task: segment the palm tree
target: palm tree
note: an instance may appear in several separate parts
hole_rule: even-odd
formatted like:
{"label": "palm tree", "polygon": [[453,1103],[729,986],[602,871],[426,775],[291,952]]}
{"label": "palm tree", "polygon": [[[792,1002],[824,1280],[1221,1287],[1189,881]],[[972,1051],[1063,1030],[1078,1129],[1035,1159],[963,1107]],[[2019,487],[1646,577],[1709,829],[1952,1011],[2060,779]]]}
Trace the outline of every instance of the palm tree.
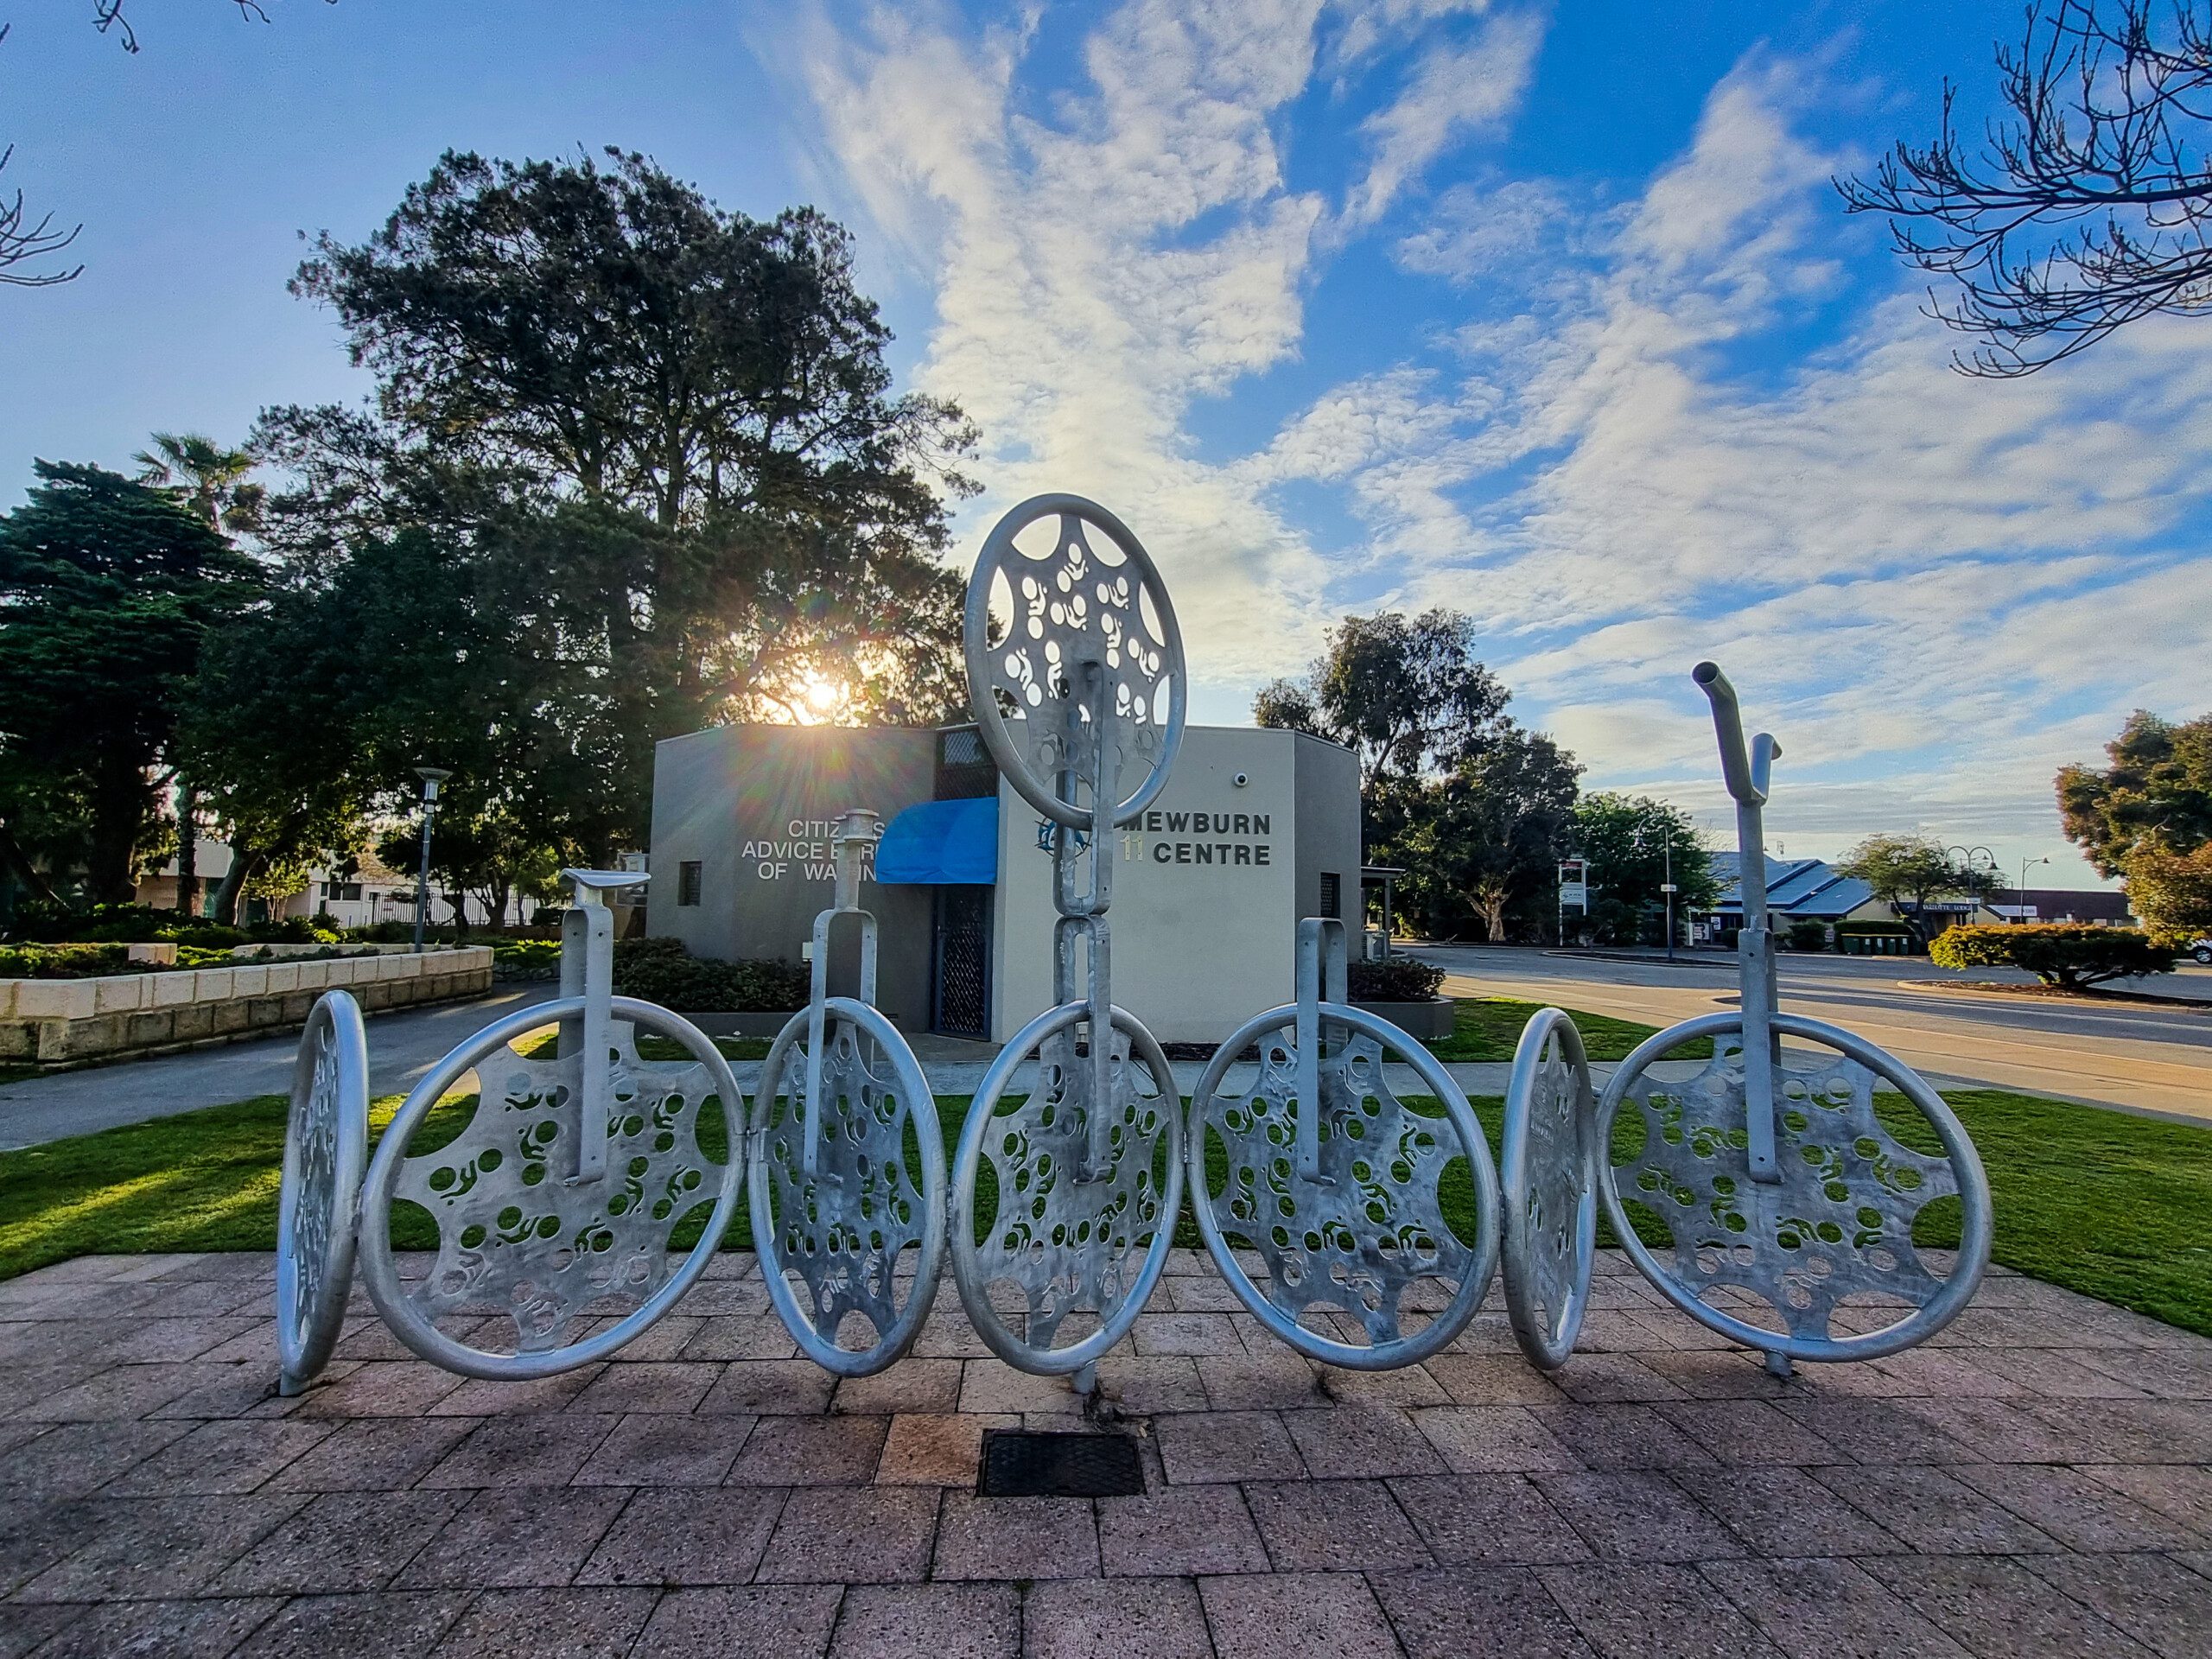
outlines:
{"label": "palm tree", "polygon": [[[213,528],[238,532],[258,530],[266,498],[265,487],[247,479],[258,462],[250,450],[226,448],[203,435],[153,433],[150,449],[138,451],[142,482],[179,491]],[[200,798],[189,778],[178,778],[175,803],[178,833],[176,910],[188,916],[197,912],[199,883],[195,864]]]}
{"label": "palm tree", "polygon": [[246,480],[258,461],[250,450],[226,448],[202,435],[155,433],[150,449],[139,451],[134,459],[141,464],[141,482],[179,490],[211,526],[238,532],[258,529],[267,493],[264,486]]}

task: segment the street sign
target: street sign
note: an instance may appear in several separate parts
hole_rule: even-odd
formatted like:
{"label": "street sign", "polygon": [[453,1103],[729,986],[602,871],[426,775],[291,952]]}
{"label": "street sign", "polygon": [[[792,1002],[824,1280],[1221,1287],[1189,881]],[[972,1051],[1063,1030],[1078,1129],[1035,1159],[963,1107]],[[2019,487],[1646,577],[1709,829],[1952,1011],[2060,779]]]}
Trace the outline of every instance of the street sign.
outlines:
{"label": "street sign", "polygon": [[1567,859],[1560,861],[1558,866],[1559,902],[1561,906],[1572,905],[1586,909],[1588,905],[1587,861],[1581,859]]}

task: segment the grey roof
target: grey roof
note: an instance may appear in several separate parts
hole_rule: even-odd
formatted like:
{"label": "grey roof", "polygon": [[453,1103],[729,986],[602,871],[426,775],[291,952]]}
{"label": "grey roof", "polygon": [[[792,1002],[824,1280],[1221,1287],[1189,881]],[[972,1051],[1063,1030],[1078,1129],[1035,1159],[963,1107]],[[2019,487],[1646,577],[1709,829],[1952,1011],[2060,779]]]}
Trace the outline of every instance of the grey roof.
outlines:
{"label": "grey roof", "polygon": [[[1875,897],[1867,882],[1838,874],[1824,860],[1770,858],[1765,861],[1767,902],[1771,912],[1782,916],[1831,920],[1847,915]],[[1720,889],[1715,912],[1740,912],[1739,854],[1718,851],[1709,855],[1709,868]]]}

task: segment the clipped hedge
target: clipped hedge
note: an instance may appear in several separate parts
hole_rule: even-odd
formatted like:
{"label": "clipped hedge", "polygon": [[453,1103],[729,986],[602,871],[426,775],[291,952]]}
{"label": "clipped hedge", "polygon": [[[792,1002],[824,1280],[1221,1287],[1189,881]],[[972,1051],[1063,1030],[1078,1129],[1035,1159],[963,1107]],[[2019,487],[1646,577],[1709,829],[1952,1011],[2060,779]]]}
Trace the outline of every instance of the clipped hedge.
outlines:
{"label": "clipped hedge", "polygon": [[680,1013],[791,1012],[805,1006],[811,985],[807,968],[782,960],[729,961],[691,957],[678,939],[659,938],[614,942],[613,981],[616,993],[656,1002]]}
{"label": "clipped hedge", "polygon": [[2170,947],[2139,930],[2089,925],[2028,925],[1955,926],[1938,936],[1929,947],[1931,962],[1948,968],[2011,966],[2035,973],[2045,985],[2076,990],[2108,980],[2172,971],[2176,952]]}
{"label": "clipped hedge", "polygon": [[1426,1001],[1434,997],[1445,975],[1443,969],[1415,957],[1394,956],[1379,962],[1358,960],[1348,963],[1349,994],[1355,1002],[1395,1002]]}

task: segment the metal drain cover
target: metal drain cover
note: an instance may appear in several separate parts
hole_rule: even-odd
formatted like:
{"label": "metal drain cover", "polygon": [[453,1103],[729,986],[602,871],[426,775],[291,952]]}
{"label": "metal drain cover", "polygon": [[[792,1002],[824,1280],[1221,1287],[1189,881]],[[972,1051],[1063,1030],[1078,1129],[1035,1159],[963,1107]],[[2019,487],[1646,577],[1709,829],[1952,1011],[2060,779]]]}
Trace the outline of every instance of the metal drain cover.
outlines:
{"label": "metal drain cover", "polygon": [[1096,1497],[1141,1495],[1146,1489],[1137,1445],[1133,1437],[1115,1433],[1058,1433],[992,1430],[984,1433],[978,1492],[986,1496],[1048,1496]]}

